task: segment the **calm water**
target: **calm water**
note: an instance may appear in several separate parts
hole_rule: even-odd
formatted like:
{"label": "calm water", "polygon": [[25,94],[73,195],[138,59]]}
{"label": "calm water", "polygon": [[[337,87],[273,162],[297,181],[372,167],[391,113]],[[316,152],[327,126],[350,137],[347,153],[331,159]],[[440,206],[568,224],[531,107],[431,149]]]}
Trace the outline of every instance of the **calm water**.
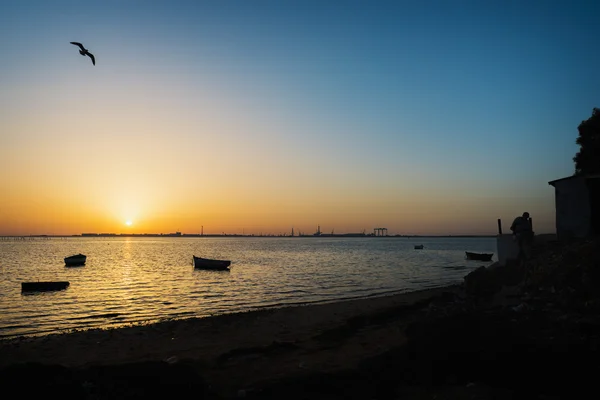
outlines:
{"label": "calm water", "polygon": [[[460,282],[467,273],[479,266],[491,263],[464,260],[464,251],[494,252],[493,260],[497,259],[495,238],[70,238],[52,240],[0,241],[0,337],[47,334],[62,330],[120,326],[125,324],[243,311],[259,308],[310,302],[320,302],[417,290]],[[21,295],[21,281],[69,280],[71,286],[62,291]],[[194,270],[191,263],[193,253],[198,256],[232,260],[231,271],[210,271]],[[88,255],[86,265],[82,267],[64,267],[63,257],[77,253]],[[414,250],[414,244],[424,244],[424,250]]]}

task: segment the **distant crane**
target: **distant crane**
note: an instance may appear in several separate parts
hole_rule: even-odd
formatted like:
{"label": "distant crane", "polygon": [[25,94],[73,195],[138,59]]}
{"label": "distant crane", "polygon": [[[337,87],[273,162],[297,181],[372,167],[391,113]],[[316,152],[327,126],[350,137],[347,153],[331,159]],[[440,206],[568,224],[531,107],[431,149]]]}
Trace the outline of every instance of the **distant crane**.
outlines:
{"label": "distant crane", "polygon": [[320,226],[319,224],[317,231],[317,232],[314,233],[313,236],[319,236],[321,235]]}

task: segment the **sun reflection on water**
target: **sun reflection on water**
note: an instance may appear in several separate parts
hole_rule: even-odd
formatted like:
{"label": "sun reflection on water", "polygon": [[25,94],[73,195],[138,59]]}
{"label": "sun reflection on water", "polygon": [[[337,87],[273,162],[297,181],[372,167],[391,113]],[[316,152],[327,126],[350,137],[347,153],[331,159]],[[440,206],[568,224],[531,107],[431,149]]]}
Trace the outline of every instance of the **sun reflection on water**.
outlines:
{"label": "sun reflection on water", "polygon": [[[118,326],[124,324],[160,319],[207,315],[248,310],[260,307],[367,296],[399,291],[414,290],[460,281],[470,270],[482,265],[464,260],[464,250],[496,253],[494,238],[448,239],[429,239],[424,250],[414,250],[412,241],[405,238],[374,239],[369,238],[70,238],[66,240],[45,240],[21,242],[0,242],[0,250],[3,255],[0,285],[0,303],[3,309],[0,318],[0,336],[45,333],[63,329]],[[20,282],[36,280],[66,280],[71,283],[68,290],[24,296],[20,292]],[[231,271],[211,271],[195,270],[191,263],[192,255],[232,260]],[[84,267],[68,268],[64,266],[63,257],[81,252],[89,257]]]}

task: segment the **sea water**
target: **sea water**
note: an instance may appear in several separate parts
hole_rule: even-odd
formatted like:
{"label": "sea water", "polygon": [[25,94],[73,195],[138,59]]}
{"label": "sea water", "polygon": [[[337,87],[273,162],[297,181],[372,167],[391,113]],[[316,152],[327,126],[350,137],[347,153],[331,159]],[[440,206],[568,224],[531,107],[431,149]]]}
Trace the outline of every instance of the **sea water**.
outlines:
{"label": "sea water", "polygon": [[[494,253],[493,261],[497,259],[495,237],[346,237],[78,237],[45,239],[0,241],[0,337],[24,335],[41,335],[75,329],[106,328],[171,319],[197,317],[314,302],[322,302],[414,291],[462,282],[464,276],[477,267],[492,263],[465,260],[465,251]],[[68,289],[53,292],[21,293],[21,281],[70,281]],[[191,256],[231,260],[231,271],[194,270]],[[87,254],[87,263],[81,267],[65,267],[63,257],[78,253]],[[418,244],[424,244],[422,251],[413,248]]]}

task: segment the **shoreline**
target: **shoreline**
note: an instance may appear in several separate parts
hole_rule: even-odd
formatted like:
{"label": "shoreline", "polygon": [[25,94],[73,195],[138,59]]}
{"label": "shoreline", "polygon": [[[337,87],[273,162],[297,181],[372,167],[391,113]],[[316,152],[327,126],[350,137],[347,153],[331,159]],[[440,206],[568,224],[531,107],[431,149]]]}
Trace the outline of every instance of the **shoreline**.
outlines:
{"label": "shoreline", "polygon": [[97,328],[35,336],[20,336],[0,339],[0,368],[16,363],[51,363],[71,367],[141,361],[191,358],[200,359],[210,359],[237,348],[263,346],[278,342],[295,342],[305,340],[328,330],[339,328],[351,319],[396,308],[409,306],[426,301],[445,292],[458,290],[459,284],[411,292],[314,304],[304,304],[197,318],[179,319],[115,328]]}
{"label": "shoreline", "polygon": [[201,319],[217,317],[225,315],[240,314],[273,310],[284,308],[321,305],[348,301],[367,300],[377,298],[401,295],[459,285],[459,281],[446,284],[440,284],[421,289],[396,289],[366,295],[338,297],[333,299],[321,300],[312,300],[283,303],[270,304],[252,307],[245,310],[239,310],[227,312],[211,313],[189,317],[180,317],[176,316],[128,322],[117,323],[100,327],[63,328],[50,331],[45,331],[29,333],[16,333],[0,335],[0,344],[4,341],[8,341],[21,338],[35,338],[58,334],[65,334],[97,330],[106,330],[151,325],[169,322],[189,320],[190,319]]}

